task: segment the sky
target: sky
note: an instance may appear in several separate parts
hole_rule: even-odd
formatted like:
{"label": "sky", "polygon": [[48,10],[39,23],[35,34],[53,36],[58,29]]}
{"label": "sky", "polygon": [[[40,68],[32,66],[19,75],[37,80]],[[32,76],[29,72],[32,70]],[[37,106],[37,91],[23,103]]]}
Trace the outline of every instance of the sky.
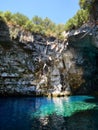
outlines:
{"label": "sky", "polygon": [[25,15],[31,19],[32,19],[32,17],[36,16],[36,15],[44,19],[45,18],[47,17],[57,24],[65,24],[68,20],[68,19],[73,17],[80,8],[79,7],[79,0],[1,0],[0,3],[0,11],[11,11],[13,13],[17,13],[17,12],[21,13]]}

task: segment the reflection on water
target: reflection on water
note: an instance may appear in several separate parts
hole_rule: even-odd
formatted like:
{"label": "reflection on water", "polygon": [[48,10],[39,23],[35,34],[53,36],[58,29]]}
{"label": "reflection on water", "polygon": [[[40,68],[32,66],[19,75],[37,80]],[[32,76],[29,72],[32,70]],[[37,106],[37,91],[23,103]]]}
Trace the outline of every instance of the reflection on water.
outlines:
{"label": "reflection on water", "polygon": [[38,110],[35,114],[35,116],[40,116],[40,117],[49,115],[55,113],[58,115],[59,115],[63,116],[68,117],[75,113],[76,112],[84,110],[90,110],[94,108],[95,106],[96,108],[96,104],[94,103],[92,104],[88,102],[89,103],[85,102],[84,103],[85,99],[89,99],[89,98],[93,99],[93,97],[89,97],[83,96],[84,97],[77,96],[79,97],[74,96],[70,98],[66,97],[67,98],[55,98],[51,99],[51,102],[48,102],[47,106],[46,104],[42,104],[39,110],[39,112]]}
{"label": "reflection on water", "polygon": [[27,130],[98,130],[97,119],[98,121],[98,98],[97,98],[90,96],[70,96],[72,97],[56,98],[11,98],[1,98],[0,101],[0,130],[22,130],[20,129]]}

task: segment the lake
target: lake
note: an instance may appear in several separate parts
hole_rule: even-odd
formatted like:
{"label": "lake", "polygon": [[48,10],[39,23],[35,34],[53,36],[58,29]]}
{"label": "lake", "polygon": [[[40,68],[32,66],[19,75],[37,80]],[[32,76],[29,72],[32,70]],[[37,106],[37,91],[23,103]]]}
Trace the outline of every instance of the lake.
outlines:
{"label": "lake", "polygon": [[89,96],[69,96],[71,97],[52,98],[40,97],[36,98],[32,97],[18,98],[13,97],[9,98],[0,98],[0,130],[98,130],[98,99],[97,97]]}

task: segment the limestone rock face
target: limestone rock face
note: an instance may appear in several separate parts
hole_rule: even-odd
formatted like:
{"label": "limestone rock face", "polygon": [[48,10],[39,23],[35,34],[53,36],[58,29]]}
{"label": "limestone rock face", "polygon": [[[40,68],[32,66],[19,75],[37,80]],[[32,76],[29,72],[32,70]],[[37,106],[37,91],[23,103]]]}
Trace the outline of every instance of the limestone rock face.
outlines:
{"label": "limestone rock face", "polygon": [[[63,68],[61,52],[63,51],[65,47],[64,43],[62,43],[54,38],[47,38],[43,36],[39,35],[32,35],[31,33],[21,30],[20,31],[18,27],[16,28],[9,26],[9,30],[6,26],[5,30],[7,30],[8,29],[7,34],[11,33],[10,34],[10,38],[12,43],[11,46],[9,41],[8,46],[10,47],[6,49],[6,37],[2,44],[0,44],[0,94],[3,95],[30,95],[34,96],[39,95],[43,95],[43,93],[48,96],[48,93],[58,91],[59,95],[60,94],[62,85],[61,83],[60,68]],[[59,63],[59,57],[61,56],[60,61]],[[14,30],[13,32],[11,31]]]}
{"label": "limestone rock face", "polygon": [[[9,29],[7,26],[5,30],[9,30],[7,31],[6,31],[8,35],[4,36],[5,40],[2,42],[3,44],[0,43],[0,95],[16,95],[20,96],[22,95],[37,96],[41,95],[52,96],[63,96],[73,94],[84,94],[92,92],[98,90],[97,85],[98,87],[97,79],[98,81],[98,68],[97,70],[98,62],[98,51],[97,46],[94,41],[95,35],[94,36],[95,30],[91,31],[92,29],[86,27],[80,31],[78,29],[77,33],[72,33],[68,34],[68,41],[64,40],[66,41],[63,42],[54,38],[50,38],[46,37],[36,34],[31,34],[30,32],[26,32],[22,30],[19,30],[19,28],[15,28],[17,33],[12,33],[13,27],[9,26]],[[7,44],[7,45],[11,45],[7,48],[6,49],[6,36],[9,36],[10,32],[10,37],[12,43]],[[97,30],[96,32],[96,38],[97,36]],[[1,38],[0,38],[1,41],[3,39]]]}

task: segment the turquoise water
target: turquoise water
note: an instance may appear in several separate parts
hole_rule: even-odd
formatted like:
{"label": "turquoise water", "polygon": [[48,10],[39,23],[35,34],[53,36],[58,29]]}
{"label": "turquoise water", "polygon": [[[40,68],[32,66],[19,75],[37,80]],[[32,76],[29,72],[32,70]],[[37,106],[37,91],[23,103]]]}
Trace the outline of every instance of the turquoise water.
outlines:
{"label": "turquoise water", "polygon": [[0,130],[98,130],[98,98],[91,96],[70,96],[72,97],[54,98],[9,98],[0,98]]}

